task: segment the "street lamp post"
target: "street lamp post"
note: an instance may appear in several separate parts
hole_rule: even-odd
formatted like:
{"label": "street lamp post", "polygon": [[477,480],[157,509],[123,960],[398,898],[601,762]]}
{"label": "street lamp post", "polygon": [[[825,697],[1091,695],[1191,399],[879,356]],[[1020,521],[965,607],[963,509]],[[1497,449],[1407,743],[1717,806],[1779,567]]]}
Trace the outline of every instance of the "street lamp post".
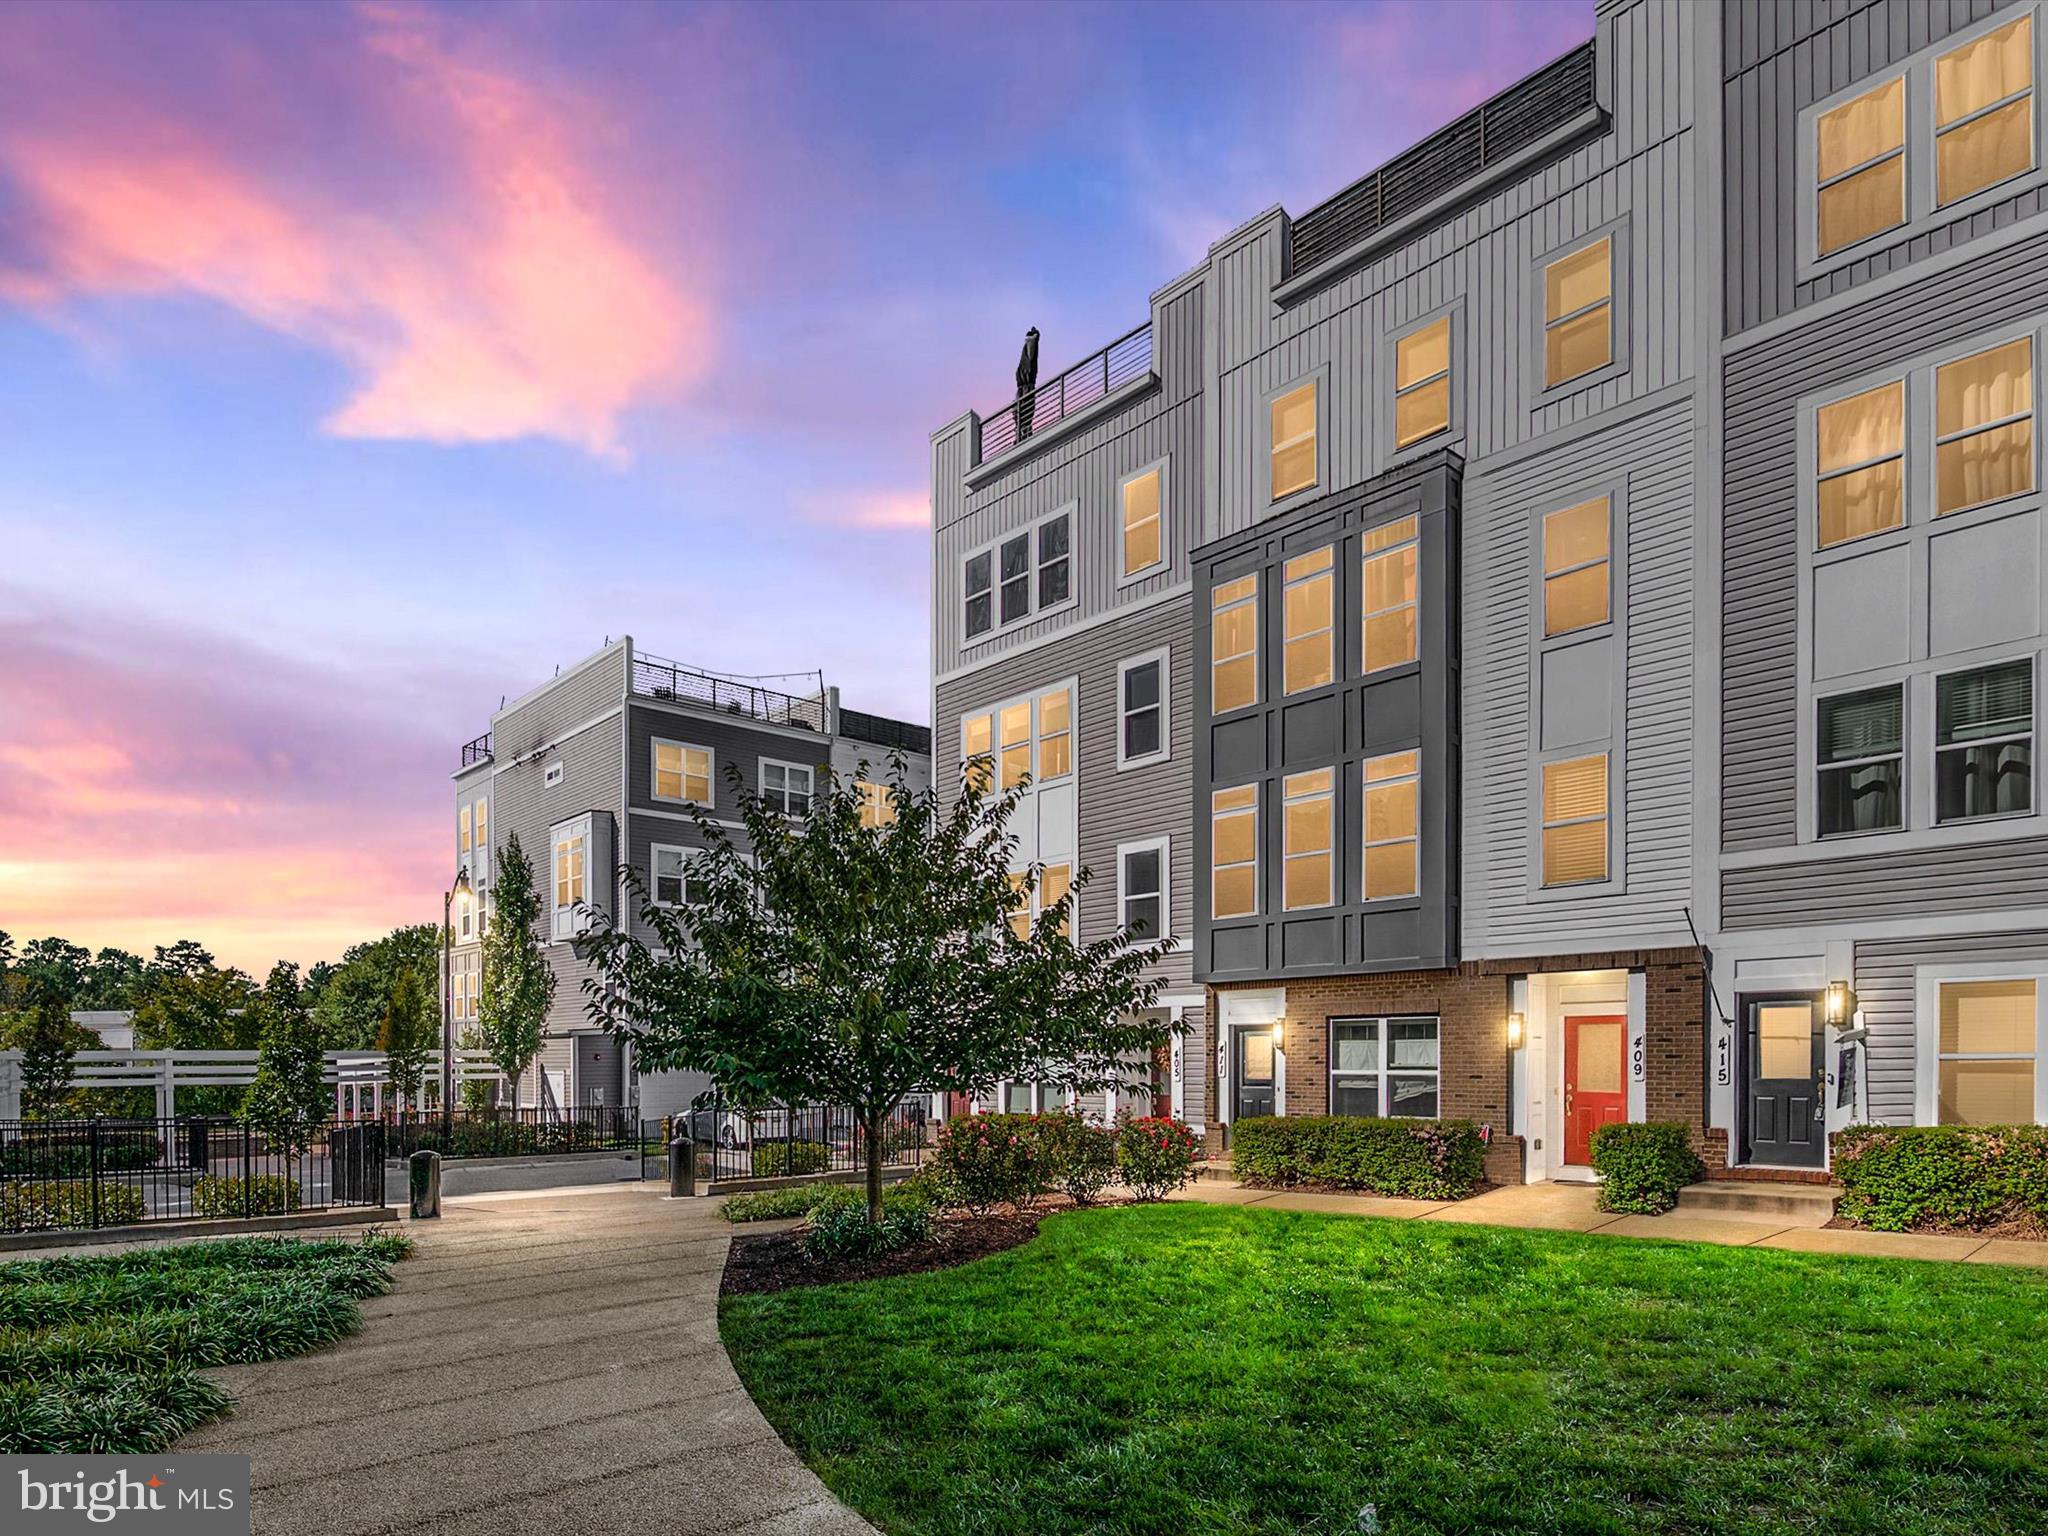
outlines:
{"label": "street lamp post", "polygon": [[442,1145],[445,1154],[452,1144],[452,1100],[454,1084],[452,1014],[452,935],[451,911],[453,902],[458,893],[467,903],[471,889],[467,868],[461,868],[450,890],[444,893],[442,1022],[443,1026],[441,1088]]}

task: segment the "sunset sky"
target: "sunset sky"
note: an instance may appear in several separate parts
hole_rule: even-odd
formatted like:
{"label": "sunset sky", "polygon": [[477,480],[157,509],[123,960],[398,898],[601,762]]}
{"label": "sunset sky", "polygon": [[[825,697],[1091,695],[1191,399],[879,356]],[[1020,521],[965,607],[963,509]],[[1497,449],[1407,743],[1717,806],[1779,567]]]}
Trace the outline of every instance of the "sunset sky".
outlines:
{"label": "sunset sky", "polygon": [[853,706],[923,720],[927,704],[927,436],[936,425],[1006,397],[1022,331],[1040,327],[1046,376],[1145,319],[1149,291],[1200,259],[1211,241],[1275,202],[1299,212],[1483,97],[1591,35],[1592,0],[1419,4],[1203,6],[396,6],[0,6],[0,877],[0,930],[139,950],[189,936],[258,974],[279,956],[311,963],[400,922],[434,920],[452,859],[450,769],[499,701],[624,632],[648,650],[733,672],[823,669]]}

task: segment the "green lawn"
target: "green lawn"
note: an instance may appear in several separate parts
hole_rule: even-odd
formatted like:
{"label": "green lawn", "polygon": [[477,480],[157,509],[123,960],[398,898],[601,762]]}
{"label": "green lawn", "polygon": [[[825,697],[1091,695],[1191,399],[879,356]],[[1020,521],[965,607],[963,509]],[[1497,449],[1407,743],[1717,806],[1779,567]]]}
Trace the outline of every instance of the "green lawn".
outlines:
{"label": "green lawn", "polygon": [[356,1242],[236,1238],[160,1248],[0,1264],[0,1454],[144,1452],[160,1449],[184,1431],[228,1411],[232,1399],[200,1372],[201,1367],[274,1359],[299,1354],[355,1331],[360,1323],[359,1299],[388,1290],[391,1264],[409,1251],[408,1238],[372,1235]]}
{"label": "green lawn", "polygon": [[721,1330],[740,1374],[776,1428],[848,1503],[890,1532],[975,1533],[1435,1532],[2039,1532],[2048,1528],[2048,1274],[1991,1267],[1835,1257],[1176,1203],[1055,1216],[1031,1245],[960,1269],[898,1279],[726,1299]]}

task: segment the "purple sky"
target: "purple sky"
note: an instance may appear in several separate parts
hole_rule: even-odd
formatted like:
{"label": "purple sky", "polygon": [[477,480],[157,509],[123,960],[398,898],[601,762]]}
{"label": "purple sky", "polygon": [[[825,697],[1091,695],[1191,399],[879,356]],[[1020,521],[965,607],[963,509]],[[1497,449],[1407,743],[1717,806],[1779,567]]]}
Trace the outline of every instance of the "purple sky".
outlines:
{"label": "purple sky", "polygon": [[1591,0],[1226,6],[78,5],[0,7],[0,926],[140,949],[191,935],[243,966],[322,958],[399,921],[433,920],[451,856],[449,769],[498,702],[623,632],[652,652],[747,673],[822,668],[855,707],[923,719],[927,668],[927,436],[937,424],[1006,396],[1021,332],[1039,325],[1047,376],[1145,318],[1147,295],[1234,225],[1277,202],[1297,212],[1592,32]]}

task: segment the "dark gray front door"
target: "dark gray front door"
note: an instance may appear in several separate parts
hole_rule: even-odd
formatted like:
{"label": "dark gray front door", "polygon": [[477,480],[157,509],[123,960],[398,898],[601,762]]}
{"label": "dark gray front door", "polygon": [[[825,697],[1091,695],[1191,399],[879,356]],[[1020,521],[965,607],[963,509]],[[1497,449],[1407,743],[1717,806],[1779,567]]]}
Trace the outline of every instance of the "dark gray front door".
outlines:
{"label": "dark gray front door", "polygon": [[609,1035],[594,1032],[576,1034],[576,1078],[574,1091],[579,1106],[617,1107],[624,1102],[622,1053],[618,1041]]}
{"label": "dark gray front door", "polygon": [[1744,1090],[1743,1161],[1752,1163],[1793,1167],[1821,1167],[1825,1160],[1825,1124],[1822,1032],[1818,997],[1810,994],[1743,998]]}
{"label": "dark gray front door", "polygon": [[1233,1120],[1273,1115],[1275,1111],[1274,1048],[1270,1028],[1239,1028],[1235,1033],[1235,1055]]}

